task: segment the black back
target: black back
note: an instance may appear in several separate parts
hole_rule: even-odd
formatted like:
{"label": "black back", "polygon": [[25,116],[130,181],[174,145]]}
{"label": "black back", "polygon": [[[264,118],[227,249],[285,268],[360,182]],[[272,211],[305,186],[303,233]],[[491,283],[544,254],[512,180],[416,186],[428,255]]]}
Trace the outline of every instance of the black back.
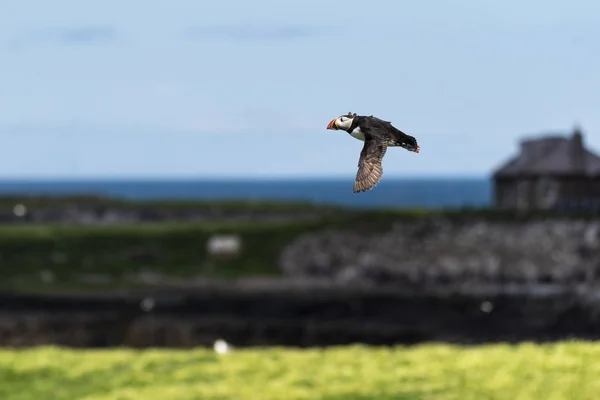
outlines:
{"label": "black back", "polygon": [[385,121],[373,116],[356,116],[353,121],[350,130],[351,131],[357,127],[360,127],[361,132],[365,135],[365,138],[369,136],[375,139],[379,139],[390,140],[399,143],[409,141],[409,142],[416,141],[413,137],[406,134],[393,126],[390,121]]}

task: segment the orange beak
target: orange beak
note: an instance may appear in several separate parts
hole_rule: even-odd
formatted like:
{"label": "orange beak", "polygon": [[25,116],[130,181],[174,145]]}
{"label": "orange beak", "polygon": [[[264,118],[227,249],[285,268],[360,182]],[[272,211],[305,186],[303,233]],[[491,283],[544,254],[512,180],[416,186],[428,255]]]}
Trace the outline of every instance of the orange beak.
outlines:
{"label": "orange beak", "polygon": [[417,144],[417,146],[414,152],[417,153],[419,153],[420,149],[420,148]]}
{"label": "orange beak", "polygon": [[327,128],[329,130],[335,130],[336,128],[334,124],[337,118],[336,118],[332,120],[331,120],[328,125]]}

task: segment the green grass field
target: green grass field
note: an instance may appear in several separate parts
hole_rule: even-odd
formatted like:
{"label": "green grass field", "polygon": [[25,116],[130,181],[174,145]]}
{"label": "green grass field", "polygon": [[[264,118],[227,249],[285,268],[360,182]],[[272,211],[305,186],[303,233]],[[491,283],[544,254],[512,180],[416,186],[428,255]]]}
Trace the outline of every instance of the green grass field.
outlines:
{"label": "green grass field", "polygon": [[264,400],[325,399],[330,400],[353,399],[431,399],[482,400],[486,399],[519,400],[598,399],[600,395],[600,344],[571,342],[551,345],[498,345],[466,348],[446,345],[425,345],[414,347],[380,348],[357,346],[302,350],[276,348],[237,350],[220,356],[211,350],[70,350],[51,347],[20,350],[0,350],[0,400],[45,399],[93,400],[108,399],[176,400],[191,399],[251,399]]}

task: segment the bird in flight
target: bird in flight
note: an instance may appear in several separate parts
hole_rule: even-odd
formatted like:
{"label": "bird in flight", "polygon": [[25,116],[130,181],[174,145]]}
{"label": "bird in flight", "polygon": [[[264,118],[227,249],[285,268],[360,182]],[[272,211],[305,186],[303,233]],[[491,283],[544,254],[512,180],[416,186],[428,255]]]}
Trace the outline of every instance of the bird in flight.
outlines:
{"label": "bird in flight", "polygon": [[337,117],[330,121],[327,127],[328,130],[342,130],[347,132],[353,137],[364,142],[363,148],[360,154],[358,165],[358,171],[355,180],[353,192],[356,193],[370,190],[379,183],[383,175],[382,160],[388,147],[402,147],[407,150],[412,152],[419,153],[420,148],[416,140],[413,136],[408,135],[394,127],[389,121],[385,121],[373,116],[360,116],[355,113],[349,112],[348,114]]}

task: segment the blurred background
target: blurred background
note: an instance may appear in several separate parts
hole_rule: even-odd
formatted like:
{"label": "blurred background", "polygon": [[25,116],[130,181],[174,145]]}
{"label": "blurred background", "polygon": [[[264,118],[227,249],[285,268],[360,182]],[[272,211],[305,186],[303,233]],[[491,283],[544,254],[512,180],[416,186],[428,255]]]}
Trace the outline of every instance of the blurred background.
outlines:
{"label": "blurred background", "polygon": [[[599,390],[592,371],[600,372],[595,341],[600,334],[598,283],[600,279],[600,78],[600,5],[590,0],[484,3],[471,0],[440,0],[434,4],[381,1],[252,1],[93,2],[25,0],[4,5],[0,18],[0,346],[0,394],[3,398],[110,399],[167,398],[322,399],[521,398],[590,398]],[[371,192],[351,193],[362,144],[344,132],[325,130],[330,120],[349,111],[381,118],[418,139],[420,154],[392,148],[385,154],[383,180]],[[429,358],[441,361],[420,369],[410,363]],[[513,365],[498,378],[500,365]]]}

